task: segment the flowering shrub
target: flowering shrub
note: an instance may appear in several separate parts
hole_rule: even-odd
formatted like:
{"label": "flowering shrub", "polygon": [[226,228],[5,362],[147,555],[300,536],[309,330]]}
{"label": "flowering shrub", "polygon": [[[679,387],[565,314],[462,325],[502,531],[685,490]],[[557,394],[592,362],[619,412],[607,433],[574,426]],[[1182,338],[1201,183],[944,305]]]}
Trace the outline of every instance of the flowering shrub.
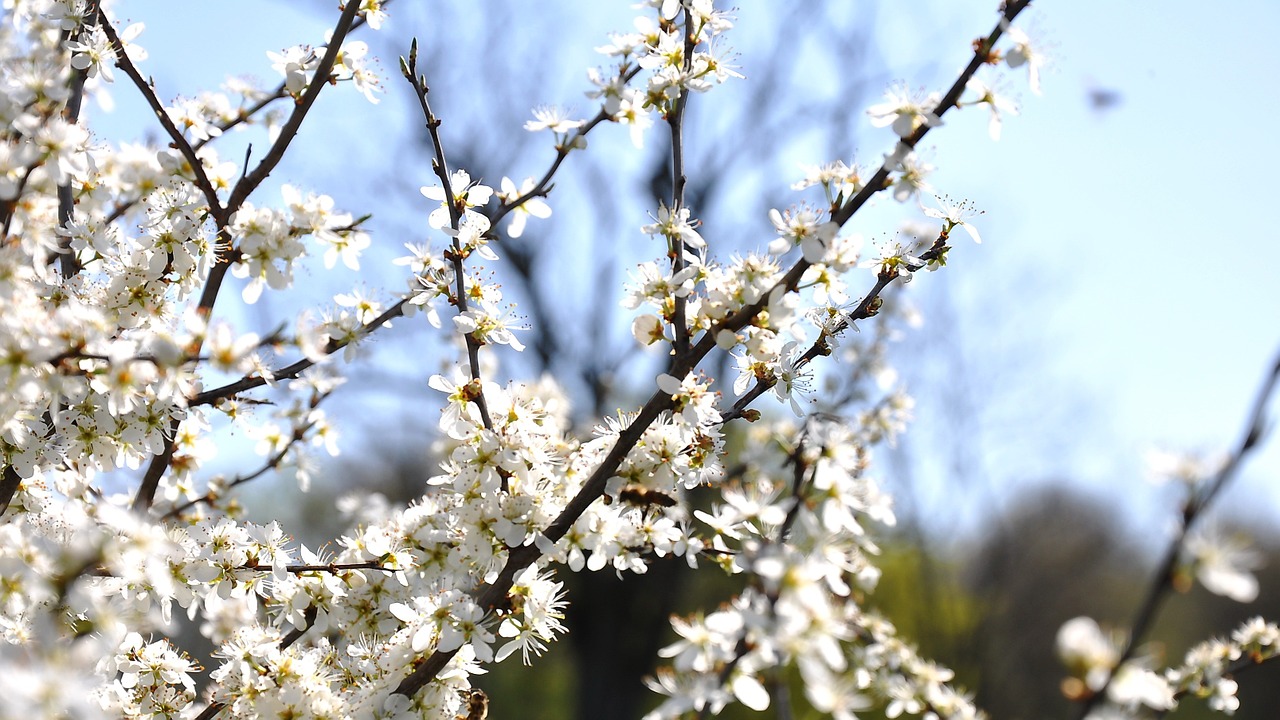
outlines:
{"label": "flowering shrub", "polygon": [[[672,622],[679,639],[659,653],[671,663],[648,682],[664,698],[652,718],[714,714],[732,702],[763,711],[789,672],[799,677],[809,705],[838,719],[877,705],[889,716],[963,718],[981,715],[948,670],[929,661],[863,602],[877,582],[875,529],[894,523],[893,506],[870,472],[876,447],[893,441],[911,416],[911,399],[893,387],[859,405],[852,394],[812,399],[816,364],[842,359],[857,377],[885,376],[878,338],[851,342],[850,329],[887,311],[885,289],[945,265],[956,229],[979,241],[973,206],[936,193],[915,147],[955,109],[986,105],[993,139],[1016,108],[981,77],[1002,66],[1025,69],[1036,93],[1043,57],[1012,23],[1031,0],[1007,0],[946,92],[926,94],[896,86],[868,112],[871,124],[894,133],[884,157],[866,166],[833,159],[794,184],[797,204],[766,213],[777,231],[759,252],[725,258],[685,198],[685,108],[726,82],[744,82],[724,41],[734,19],[707,0],[645,1],[632,32],[614,34],[600,49],[612,66],[588,73],[595,113],[580,119],[559,108],[539,108],[523,130],[550,134],[555,156],[542,176],[490,185],[449,163],[415,43],[398,64],[419,105],[435,157],[421,212],[434,233],[400,260],[407,287],[389,307],[355,290],[265,336],[238,332],[215,312],[228,275],[241,280],[244,304],[289,287],[309,255],[356,271],[371,240],[363,215],[338,209],[330,196],[286,184],[277,199],[258,190],[284,157],[320,93],[356,91],[375,104],[385,87],[355,29],[379,30],[389,3],[348,0],[325,42],[269,54],[280,85],[230,84],[225,91],[166,103],[144,76],[143,26],[121,27],[98,0],[14,0],[0,34],[0,109],[7,126],[0,148],[0,378],[1,699],[6,717],[483,718],[486,704],[472,677],[514,656],[530,663],[564,632],[562,572],[643,573],[654,558],[673,556],[742,577],[742,591],[724,606]],[[502,241],[553,213],[555,173],[607,122],[625,125],[637,147],[660,129],[670,132],[672,191],[640,230],[662,246],[616,300],[631,311],[634,342],[670,354],[646,401],[581,432],[571,423],[568,396],[550,379],[501,382],[494,345],[521,351],[523,326],[483,266],[501,258]],[[425,383],[441,397],[437,472],[408,507],[368,506],[329,554],[294,545],[278,525],[240,521],[234,488],[282,466],[294,467],[305,482],[308,451],[339,452],[323,403],[342,387],[341,361],[395,318],[419,314],[458,345],[456,368]],[[1065,625],[1058,640],[1086,712],[1166,711],[1190,693],[1229,713],[1237,707],[1233,671],[1273,656],[1280,629],[1259,620],[1192,651],[1184,665],[1161,673],[1133,657],[1133,645],[1082,618]],[[127,84],[149,104],[165,141],[157,147],[98,143],[82,117],[82,103],[109,83]],[[1183,535],[1163,577],[1193,572],[1209,587],[1245,601],[1257,593],[1244,552],[1211,534]],[[288,398],[251,427],[262,462],[234,477],[206,475],[216,428],[240,424],[266,385]],[[846,228],[854,214],[882,193],[900,202],[920,203],[930,234],[871,247]],[[222,133],[247,126],[266,131],[270,149],[242,168],[217,154]],[[219,649],[198,663],[171,639],[184,614]],[[1235,466],[1192,482],[1186,529]],[[713,378],[703,360],[728,353],[736,376]],[[714,491],[711,506],[694,510],[685,494],[696,487]],[[753,406],[770,393],[798,419]],[[740,450],[725,447],[729,429],[743,437]],[[208,693],[196,692],[207,665]]]}

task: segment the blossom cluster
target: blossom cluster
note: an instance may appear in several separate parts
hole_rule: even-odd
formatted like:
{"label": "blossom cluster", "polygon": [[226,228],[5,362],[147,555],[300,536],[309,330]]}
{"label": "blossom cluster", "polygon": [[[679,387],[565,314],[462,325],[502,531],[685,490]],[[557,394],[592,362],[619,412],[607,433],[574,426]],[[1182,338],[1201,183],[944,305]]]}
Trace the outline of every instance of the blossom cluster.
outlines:
{"label": "blossom cluster", "polygon": [[1280,627],[1259,617],[1246,621],[1226,638],[1214,638],[1188,649],[1182,664],[1159,671],[1153,668],[1152,657],[1138,657],[1119,664],[1123,634],[1105,633],[1092,618],[1077,617],[1062,625],[1057,638],[1058,652],[1072,674],[1072,683],[1064,686],[1079,688],[1072,692],[1089,693],[1106,690],[1106,703],[1090,717],[1111,717],[1117,712],[1126,717],[1141,712],[1166,712],[1176,709],[1181,699],[1191,697],[1206,699],[1211,709],[1231,715],[1239,708],[1238,685],[1232,675],[1246,667],[1275,659],[1280,648]]}
{"label": "blossom cluster", "polygon": [[[941,717],[975,717],[973,704],[948,684],[952,673],[919,657],[910,645],[900,640],[891,624],[863,607],[858,598],[873,590],[880,573],[871,560],[878,550],[868,531],[868,524],[893,524],[894,518],[889,499],[869,473],[871,445],[887,439],[876,416],[868,413],[850,423],[831,417],[811,416],[802,428],[754,427],[740,476],[722,486],[723,503],[694,515],[709,531],[708,551],[729,573],[745,575],[747,588],[727,606],[707,615],[672,622],[681,639],[659,653],[672,659],[672,668],[659,673],[650,687],[671,697],[648,717],[678,717],[691,710],[715,712],[732,700],[761,711],[771,704],[764,680],[775,667],[796,666],[808,698],[816,709],[844,718],[881,700],[890,716],[929,712]],[[904,427],[900,411],[892,429]]]}
{"label": "blossom cluster", "polygon": [[[656,10],[656,15],[642,15],[636,19],[633,32],[613,34],[608,44],[596,48],[599,53],[619,59],[613,73],[591,70],[589,76],[594,88],[587,96],[602,99],[604,113],[613,121],[629,126],[633,143],[641,148],[645,131],[654,124],[653,113],[665,118],[676,111],[683,96],[690,92],[705,92],[732,78],[741,78],[723,44],[716,39],[732,26],[732,18],[724,11],[715,8],[710,0],[675,2],[671,0],[647,0],[645,4]],[[644,89],[630,87],[630,81],[639,70],[647,73]],[[551,128],[558,132],[575,126],[561,121]],[[538,130],[536,124],[525,127]]]}

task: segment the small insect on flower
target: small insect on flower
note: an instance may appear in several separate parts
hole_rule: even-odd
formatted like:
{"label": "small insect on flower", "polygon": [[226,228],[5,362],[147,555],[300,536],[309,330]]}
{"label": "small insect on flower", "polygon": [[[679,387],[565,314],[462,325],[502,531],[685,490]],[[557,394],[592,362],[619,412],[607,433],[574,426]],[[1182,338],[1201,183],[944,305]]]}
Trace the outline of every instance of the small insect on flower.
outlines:
{"label": "small insect on flower", "polygon": [[476,689],[472,689],[467,695],[466,707],[467,711],[466,715],[457,715],[455,720],[486,720],[488,713],[488,709],[489,701],[487,696],[482,690]]}
{"label": "small insect on flower", "polygon": [[618,500],[647,510],[653,506],[670,507],[677,505],[677,500],[671,496],[660,491],[633,484],[625,486],[618,492]]}

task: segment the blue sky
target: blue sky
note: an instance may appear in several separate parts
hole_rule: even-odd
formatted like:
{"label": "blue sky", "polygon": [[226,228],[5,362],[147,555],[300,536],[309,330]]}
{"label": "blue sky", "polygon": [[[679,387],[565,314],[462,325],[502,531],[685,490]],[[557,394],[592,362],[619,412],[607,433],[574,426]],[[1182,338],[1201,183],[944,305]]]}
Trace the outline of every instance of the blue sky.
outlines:
{"label": "blue sky", "polygon": [[[1068,472],[1101,495],[1124,500],[1143,529],[1162,529],[1169,521],[1174,498],[1143,481],[1142,453],[1147,446],[1215,450],[1236,443],[1256,387],[1280,346],[1280,244],[1266,213],[1276,205],[1273,167],[1280,158],[1280,142],[1265,126],[1280,108],[1274,79],[1280,59],[1268,29],[1280,26],[1280,6],[1263,2],[1240,3],[1228,14],[1194,2],[1161,2],[1158,17],[1144,4],[1038,2],[1024,27],[1047,43],[1053,58],[1044,78],[1044,97],[1022,92],[1022,116],[1008,123],[999,147],[950,142],[939,133],[940,177],[963,178],[985,210],[982,251],[965,256],[982,271],[949,277],[950,291],[969,312],[963,327],[972,333],[973,360],[1000,366],[1004,351],[1038,366],[1037,372],[1015,371],[1018,380],[991,403],[1005,406],[987,437],[1004,430],[1039,450],[987,458],[992,473],[1053,480]],[[1278,506],[1274,478],[1280,469],[1280,453],[1273,442],[1258,453],[1225,499],[1232,509],[1261,523],[1273,523]],[[1103,112],[1092,106],[1087,95],[1098,88],[1117,94],[1119,103]],[[973,115],[949,117],[947,132],[972,136]],[[981,11],[981,2],[954,4],[955,16]]]}
{"label": "blue sky", "polygon": [[[1240,3],[1228,14],[1194,2],[1168,2],[1155,17],[1140,4],[1108,4],[1105,13],[1088,3],[1039,3],[1038,25],[1055,45],[1055,69],[1045,78],[1045,98],[1025,98],[1023,118],[1010,126],[998,163],[957,162],[955,167],[989,174],[991,185],[1002,189],[991,207],[995,261],[1021,265],[1061,294],[1028,300],[1045,308],[1049,319],[1043,332],[1060,367],[1080,391],[1092,393],[1101,421],[1114,435],[1113,458],[1151,444],[1210,448],[1236,442],[1255,388],[1280,346],[1280,238],[1266,214],[1277,206],[1274,168],[1280,159],[1280,142],[1267,126],[1280,108],[1275,79],[1280,57],[1268,31],[1280,25],[1280,6],[1267,2]],[[1280,468],[1280,456],[1273,442],[1247,469],[1236,499],[1250,498],[1254,512],[1274,517],[1276,496],[1271,479]],[[1092,86],[1117,91],[1122,101],[1115,109],[1099,114],[1083,97]]]}
{"label": "blue sky", "polygon": [[[1126,501],[1143,527],[1159,527],[1171,506],[1167,495],[1142,481],[1141,452],[1151,445],[1213,449],[1235,442],[1253,393],[1280,343],[1280,246],[1274,224],[1280,145],[1271,126],[1280,112],[1280,53],[1270,36],[1280,24],[1280,4],[1259,0],[1235,3],[1229,12],[1188,0],[1146,4],[1038,0],[1021,23],[1052,55],[1039,98],[1026,90],[1022,74],[1008,73],[1023,114],[1008,120],[1000,143],[987,140],[985,109],[956,113],[924,144],[934,146],[938,188],[973,200],[982,210],[983,246],[958,245],[951,267],[912,284],[922,306],[945,303],[948,327],[933,332],[951,337],[962,349],[913,374],[927,387],[945,370],[975,379],[985,466],[997,485],[1070,477]],[[318,42],[335,16],[332,3],[223,2],[186,5],[179,15],[171,2],[121,0],[116,15],[149,25],[139,41],[152,53],[143,70],[156,78],[162,99],[214,86],[224,75],[248,72],[272,79],[265,52],[299,42]],[[884,66],[874,69],[879,87],[894,79],[941,91],[968,56],[970,39],[989,30],[995,11],[990,0],[849,3],[857,11],[874,8]],[[401,131],[416,121],[385,112],[406,106],[393,55],[382,58],[393,92],[373,116],[354,93],[322,99],[316,130],[300,139],[298,155],[276,175],[281,182],[306,178],[311,167],[339,179],[345,164],[394,162],[397,150],[353,141]],[[567,102],[582,109],[583,67],[599,62],[590,51],[610,29],[626,30],[630,3],[619,3],[610,15],[578,15],[570,3],[543,5],[556,28],[555,75],[534,82],[516,117],[535,102]],[[1247,467],[1231,499],[1258,520],[1274,519],[1280,507],[1273,479],[1280,470],[1280,450],[1273,441]],[[465,75],[496,47],[543,53],[540,33],[522,47],[470,43],[500,25],[516,6],[493,3],[494,10],[452,30],[460,49],[450,48],[451,71]],[[875,93],[848,111],[864,163],[890,147],[889,135],[867,127],[862,111]],[[99,126],[106,137],[136,137],[137,108],[128,87],[114,89],[121,108]],[[737,46],[749,47],[776,32],[778,43],[801,37],[751,22],[762,0],[743,0]],[[920,397],[921,433],[956,431],[940,425],[927,397]],[[445,116],[471,99],[446,88],[435,110]],[[394,6],[386,34],[399,38],[427,29],[403,27]],[[371,190],[318,183],[316,189],[355,199]],[[821,147],[799,148],[797,163],[835,158]],[[1119,103],[1100,111],[1089,100],[1097,89],[1115,93]],[[356,157],[336,153],[325,129],[338,129]],[[399,278],[369,275],[368,284],[399,288]],[[600,142],[601,152],[626,145],[622,136]],[[767,229],[762,207],[752,209],[757,227]],[[752,56],[741,58],[750,83]],[[198,17],[200,32],[186,29]]]}

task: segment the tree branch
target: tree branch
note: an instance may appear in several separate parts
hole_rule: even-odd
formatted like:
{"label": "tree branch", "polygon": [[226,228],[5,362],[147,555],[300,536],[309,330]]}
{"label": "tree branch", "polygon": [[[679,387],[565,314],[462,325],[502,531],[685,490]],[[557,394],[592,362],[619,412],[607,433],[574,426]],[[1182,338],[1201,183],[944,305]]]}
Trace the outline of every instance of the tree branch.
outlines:
{"label": "tree branch", "polygon": [[[439,128],[441,121],[431,110],[427,96],[429,91],[425,77],[417,75],[417,42],[415,38],[412,44],[408,61],[402,65],[405,77],[413,87],[425,120],[435,153],[432,167],[440,181],[449,215],[451,228],[456,232],[459,228],[466,208],[459,206],[450,175]],[[493,426],[484,392],[479,364],[479,349],[481,344],[474,333],[466,333],[464,337],[468,356],[470,378],[478,386],[470,396],[480,414],[484,427],[492,432]],[[466,278],[463,247],[455,233],[452,243],[452,252],[446,252],[446,259],[452,263],[454,276],[456,305],[459,315],[466,313],[469,308],[465,284]],[[507,488],[507,480],[502,478],[502,490]]]}
{"label": "tree branch", "polygon": [[[684,207],[687,179],[684,166],[684,146],[683,129],[686,107],[690,94],[687,86],[682,84],[673,115],[669,120],[671,141],[672,198],[670,212],[674,215]],[[673,354],[677,358],[688,352],[690,340],[686,314],[687,306],[686,297],[677,295],[674,299],[672,319],[673,329]],[[686,76],[691,72],[693,54],[696,44],[694,32],[689,26],[692,21],[692,14],[687,6],[682,6],[681,12],[684,16],[684,50],[682,71]],[[685,268],[686,245],[681,237],[669,238],[673,277]]]}

